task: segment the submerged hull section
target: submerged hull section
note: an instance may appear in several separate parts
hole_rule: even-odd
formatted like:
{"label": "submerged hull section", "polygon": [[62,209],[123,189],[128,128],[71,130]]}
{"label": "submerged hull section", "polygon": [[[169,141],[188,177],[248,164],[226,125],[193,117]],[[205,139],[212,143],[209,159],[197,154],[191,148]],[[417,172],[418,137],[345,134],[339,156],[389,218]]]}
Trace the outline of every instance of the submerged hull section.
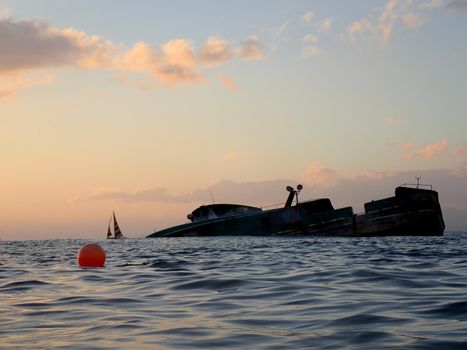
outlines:
{"label": "submerged hull section", "polygon": [[442,235],[445,227],[436,191],[415,188],[397,187],[395,196],[365,204],[365,213],[355,215],[351,207],[334,209],[329,199],[322,199],[300,203],[294,206],[264,211],[260,210],[251,211],[244,214],[202,220],[173,227],[150,234],[148,237],[218,236],[225,235],[261,236],[278,235],[348,236],[420,235]]}

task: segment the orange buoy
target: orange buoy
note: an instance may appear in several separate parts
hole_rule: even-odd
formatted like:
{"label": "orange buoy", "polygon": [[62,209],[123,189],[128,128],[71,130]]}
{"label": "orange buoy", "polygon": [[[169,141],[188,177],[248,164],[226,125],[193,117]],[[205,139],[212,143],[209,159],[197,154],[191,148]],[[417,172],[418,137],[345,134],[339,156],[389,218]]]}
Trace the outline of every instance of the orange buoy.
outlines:
{"label": "orange buoy", "polygon": [[106,259],[106,255],[104,249],[98,244],[94,243],[90,243],[82,247],[79,252],[77,257],[80,267],[103,267]]}

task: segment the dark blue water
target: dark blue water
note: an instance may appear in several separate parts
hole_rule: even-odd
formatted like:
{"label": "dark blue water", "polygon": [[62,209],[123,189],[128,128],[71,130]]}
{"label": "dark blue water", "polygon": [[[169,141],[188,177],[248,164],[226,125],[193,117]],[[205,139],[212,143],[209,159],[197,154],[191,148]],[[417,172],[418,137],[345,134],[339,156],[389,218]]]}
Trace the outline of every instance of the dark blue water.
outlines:
{"label": "dark blue water", "polygon": [[80,248],[89,241],[71,240],[0,242],[0,349],[7,349],[227,349],[338,349],[467,349],[467,234],[452,233],[441,237],[333,238],[275,238],[243,237],[148,239],[134,239],[100,242],[107,253],[106,268],[83,270],[77,266],[76,255]]}

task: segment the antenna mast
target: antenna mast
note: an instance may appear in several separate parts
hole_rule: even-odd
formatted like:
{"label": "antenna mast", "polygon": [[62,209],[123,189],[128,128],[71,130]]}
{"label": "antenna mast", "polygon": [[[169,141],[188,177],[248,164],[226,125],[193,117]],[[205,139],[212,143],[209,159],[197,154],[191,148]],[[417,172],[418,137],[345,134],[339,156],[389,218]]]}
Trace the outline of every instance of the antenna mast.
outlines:
{"label": "antenna mast", "polygon": [[215,204],[215,202],[211,189],[209,189],[210,196],[212,201],[212,204]]}

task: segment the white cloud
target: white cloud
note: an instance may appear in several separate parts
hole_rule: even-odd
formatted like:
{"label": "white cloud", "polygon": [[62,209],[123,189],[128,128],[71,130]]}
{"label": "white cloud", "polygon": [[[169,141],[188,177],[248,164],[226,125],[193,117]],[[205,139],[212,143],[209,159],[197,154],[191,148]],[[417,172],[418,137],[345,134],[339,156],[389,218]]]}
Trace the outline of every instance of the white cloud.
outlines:
{"label": "white cloud", "polygon": [[7,8],[3,8],[5,9],[0,9],[0,20],[8,19],[11,18],[11,10]]}
{"label": "white cloud", "polygon": [[276,52],[282,44],[286,41],[284,37],[284,33],[285,33],[291,21],[289,19],[278,27],[271,30],[271,50],[272,52]]}
{"label": "white cloud", "polygon": [[314,18],[315,14],[313,11],[309,11],[305,13],[302,17],[302,21],[306,23],[310,23],[313,18]]}
{"label": "white cloud", "polygon": [[308,44],[316,44],[318,40],[318,36],[317,36],[313,34],[309,34],[304,37],[303,41]]}
{"label": "white cloud", "polygon": [[318,37],[313,34],[309,34],[304,37],[303,42],[303,47],[302,51],[304,56],[307,57],[314,57],[320,55],[321,51],[319,47],[317,45]]}
{"label": "white cloud", "polygon": [[318,29],[322,32],[329,32],[331,29],[334,20],[332,17],[328,17],[323,20],[317,23],[317,25]]}

